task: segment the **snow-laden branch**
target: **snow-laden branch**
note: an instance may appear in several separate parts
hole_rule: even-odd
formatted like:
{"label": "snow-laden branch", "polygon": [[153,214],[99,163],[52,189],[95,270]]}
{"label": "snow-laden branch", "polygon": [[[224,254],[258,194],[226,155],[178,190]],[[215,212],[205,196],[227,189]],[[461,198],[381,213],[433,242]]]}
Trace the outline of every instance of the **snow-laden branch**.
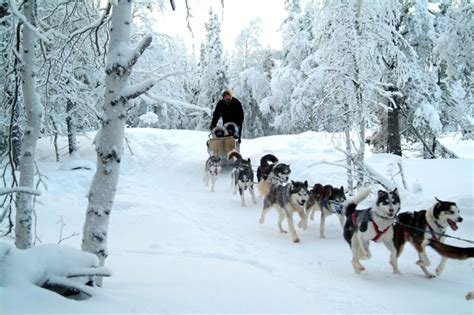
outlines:
{"label": "snow-laden branch", "polygon": [[73,271],[75,272],[70,272],[64,275],[65,277],[70,278],[88,277],[99,276],[108,277],[112,276],[112,274],[111,270],[105,267],[99,267],[97,268],[92,268],[94,269],[89,268],[85,268],[81,270],[80,269],[76,270]]}
{"label": "snow-laden branch", "polygon": [[170,105],[175,107],[179,109],[180,108],[187,110],[194,110],[202,112],[204,112],[209,115],[211,114],[209,108],[201,107],[198,106],[193,104],[181,101],[167,98],[158,96],[147,92],[141,97],[146,98],[148,98],[156,102],[169,104]]}
{"label": "snow-laden branch", "polygon": [[152,41],[153,37],[151,34],[148,34],[138,43],[134,50],[134,52],[131,57],[127,64],[128,67],[130,68],[134,66],[138,59],[143,53],[150,45]]}
{"label": "snow-laden branch", "polygon": [[0,188],[0,195],[5,195],[15,193],[25,193],[37,196],[41,196],[41,192],[37,190],[33,189],[29,187],[13,187],[11,188]]}
{"label": "snow-laden branch", "polygon": [[157,81],[154,79],[150,79],[141,83],[125,87],[122,91],[120,96],[112,100],[111,104],[114,106],[120,102],[126,102],[137,97],[151,89],[156,83]]}
{"label": "snow-laden branch", "polygon": [[95,29],[101,26],[109,15],[111,7],[111,4],[109,3],[103,14],[96,20],[90,24],[72,33],[69,37],[71,39],[78,35],[86,32],[90,30]]}
{"label": "snow-laden branch", "polygon": [[10,1],[10,6],[12,14],[19,18],[22,23],[28,28],[41,40],[45,43],[49,45],[50,44],[50,40],[39,31],[38,30],[35,26],[30,23],[24,15],[20,12],[18,10],[14,1]]}

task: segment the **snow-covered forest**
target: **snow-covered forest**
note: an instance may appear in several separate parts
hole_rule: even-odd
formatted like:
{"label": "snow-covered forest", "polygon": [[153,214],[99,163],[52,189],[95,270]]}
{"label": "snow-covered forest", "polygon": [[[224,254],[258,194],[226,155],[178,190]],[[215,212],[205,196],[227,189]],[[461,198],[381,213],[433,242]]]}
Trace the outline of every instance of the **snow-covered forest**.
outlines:
{"label": "snow-covered forest", "polygon": [[[299,232],[302,244],[293,244],[275,229],[276,211],[270,212],[266,225],[258,224],[264,196],[242,208],[230,188],[230,169],[223,168],[213,193],[202,184],[212,115],[226,88],[230,88],[244,110],[240,153],[251,160],[255,172],[262,156],[270,153],[291,166],[291,180],[344,186],[348,199],[369,184],[373,191],[399,189],[402,212],[429,209],[437,198],[457,203],[464,220],[457,231],[446,231],[464,240],[446,238],[446,243],[460,247],[473,247],[474,231],[474,5],[468,0],[266,0],[271,15],[271,3],[280,2],[287,14],[274,34],[282,38],[279,48],[263,44],[263,19],[251,17],[238,31],[231,48],[224,45],[222,34],[229,0],[146,0],[12,0],[0,2],[0,104],[0,166],[3,184],[0,188],[0,313],[145,313],[177,312],[398,313],[472,313],[474,304],[465,301],[464,295],[473,289],[474,261],[449,260],[445,272],[434,280],[421,277],[415,250],[408,245],[398,261],[402,275],[392,275],[386,248],[373,243],[373,258],[366,262],[368,274],[353,275],[350,252],[337,219],[330,217],[326,224],[326,239],[319,239],[319,217]],[[174,16],[177,9],[184,10],[186,18],[174,17],[174,22],[186,25],[193,41],[166,32],[162,20]],[[195,40],[192,19],[201,19],[204,35]],[[431,269],[435,269],[440,256],[430,248]],[[375,192],[364,205],[370,208],[376,197]]]}

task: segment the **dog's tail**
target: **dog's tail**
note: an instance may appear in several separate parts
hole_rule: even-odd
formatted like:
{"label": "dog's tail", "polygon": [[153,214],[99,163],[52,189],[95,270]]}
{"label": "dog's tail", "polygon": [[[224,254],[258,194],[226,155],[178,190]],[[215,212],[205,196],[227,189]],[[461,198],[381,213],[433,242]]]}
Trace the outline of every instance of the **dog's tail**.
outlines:
{"label": "dog's tail", "polygon": [[227,158],[228,156],[228,160],[233,160],[231,159],[236,158],[236,160],[241,160],[243,159],[240,153],[234,150],[230,152],[229,151]]}
{"label": "dog's tail", "polygon": [[278,158],[275,156],[271,154],[267,154],[262,157],[260,161],[260,166],[263,167],[267,167],[269,164],[270,161],[273,165],[274,164],[278,162]]}
{"label": "dog's tail", "polygon": [[463,248],[445,244],[435,240],[430,240],[429,245],[431,247],[442,256],[447,258],[461,260],[465,260],[469,258],[474,258],[474,247],[469,247]]}
{"label": "dog's tail", "polygon": [[371,192],[372,188],[369,186],[362,189],[351,199],[349,201],[345,206],[345,216],[349,218],[355,212],[357,205],[368,197]]}

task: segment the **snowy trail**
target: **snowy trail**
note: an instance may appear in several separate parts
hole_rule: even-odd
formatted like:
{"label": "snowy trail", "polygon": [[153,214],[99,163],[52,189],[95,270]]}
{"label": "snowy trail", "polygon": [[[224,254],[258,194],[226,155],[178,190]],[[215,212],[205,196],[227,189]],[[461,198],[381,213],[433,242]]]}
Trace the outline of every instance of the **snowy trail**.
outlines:
{"label": "snowy trail", "polygon": [[[326,239],[319,240],[319,216],[306,231],[296,230],[302,240],[300,244],[293,244],[289,235],[277,233],[276,212],[271,210],[264,225],[258,225],[262,199],[255,206],[246,195],[247,207],[241,207],[239,197],[231,194],[229,173],[225,173],[219,178],[215,193],[211,193],[202,183],[204,162],[207,156],[204,145],[207,133],[184,131],[148,130],[128,130],[127,134],[134,156],[127,152],[122,165],[122,172],[111,219],[109,246],[110,255],[106,262],[115,274],[107,280],[101,295],[81,303],[48,297],[53,301],[78,312],[119,312],[123,313],[166,312],[204,312],[369,313],[473,313],[473,304],[464,300],[465,292],[474,289],[474,262],[450,261],[440,278],[430,280],[423,278],[416,261],[415,251],[408,246],[398,262],[403,275],[393,275],[388,261],[389,255],[383,245],[371,244],[373,259],[364,262],[368,272],[360,276],[355,275],[350,263],[351,253],[342,236],[342,230],[336,217],[329,217],[326,226]],[[307,133],[293,136],[279,136],[243,141],[241,149],[243,156],[251,158],[255,168],[262,154],[271,152],[292,165],[292,179],[344,185],[344,170],[325,165],[307,167],[319,159],[336,160],[341,156],[334,151],[331,137],[325,134]],[[42,164],[51,180],[49,191],[43,196],[46,207],[39,205],[42,216],[39,223],[42,239],[53,242],[57,239],[57,217],[62,214],[68,224],[68,231],[81,232],[86,201],[84,197],[92,172],[85,171],[73,172],[58,171],[57,164],[50,162],[45,152]],[[471,176],[464,188],[451,185],[455,178],[445,178],[446,187],[439,189],[440,198],[459,198],[465,220],[456,235],[473,239],[474,213]],[[426,191],[430,192],[434,175],[427,176],[432,169],[449,166],[450,172],[456,174],[472,170],[472,160],[423,164],[421,169],[415,160],[407,162],[410,181],[420,180]],[[405,210],[419,210],[432,203],[433,196],[407,193],[402,198],[410,208]],[[19,311],[38,312],[55,311],[55,307],[44,305],[33,310],[25,306]],[[81,154],[88,159],[94,159],[92,148],[84,145]],[[433,270],[439,261],[437,255],[429,251]],[[80,247],[80,237],[65,242],[75,247]],[[14,301],[19,295],[7,290],[6,296]],[[375,158],[374,165],[381,167],[383,161]],[[8,302],[5,310],[13,310]],[[466,244],[449,241],[462,247]]]}

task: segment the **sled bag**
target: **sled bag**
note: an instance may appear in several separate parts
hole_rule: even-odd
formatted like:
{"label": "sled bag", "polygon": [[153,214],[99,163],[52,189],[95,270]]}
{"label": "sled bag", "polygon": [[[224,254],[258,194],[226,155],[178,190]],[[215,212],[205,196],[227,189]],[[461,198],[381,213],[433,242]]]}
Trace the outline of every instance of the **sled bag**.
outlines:
{"label": "sled bag", "polygon": [[235,149],[236,147],[235,139],[231,136],[226,136],[228,137],[224,137],[215,139],[210,139],[208,142],[208,146],[209,148],[212,152],[214,156],[225,156],[231,151]]}

